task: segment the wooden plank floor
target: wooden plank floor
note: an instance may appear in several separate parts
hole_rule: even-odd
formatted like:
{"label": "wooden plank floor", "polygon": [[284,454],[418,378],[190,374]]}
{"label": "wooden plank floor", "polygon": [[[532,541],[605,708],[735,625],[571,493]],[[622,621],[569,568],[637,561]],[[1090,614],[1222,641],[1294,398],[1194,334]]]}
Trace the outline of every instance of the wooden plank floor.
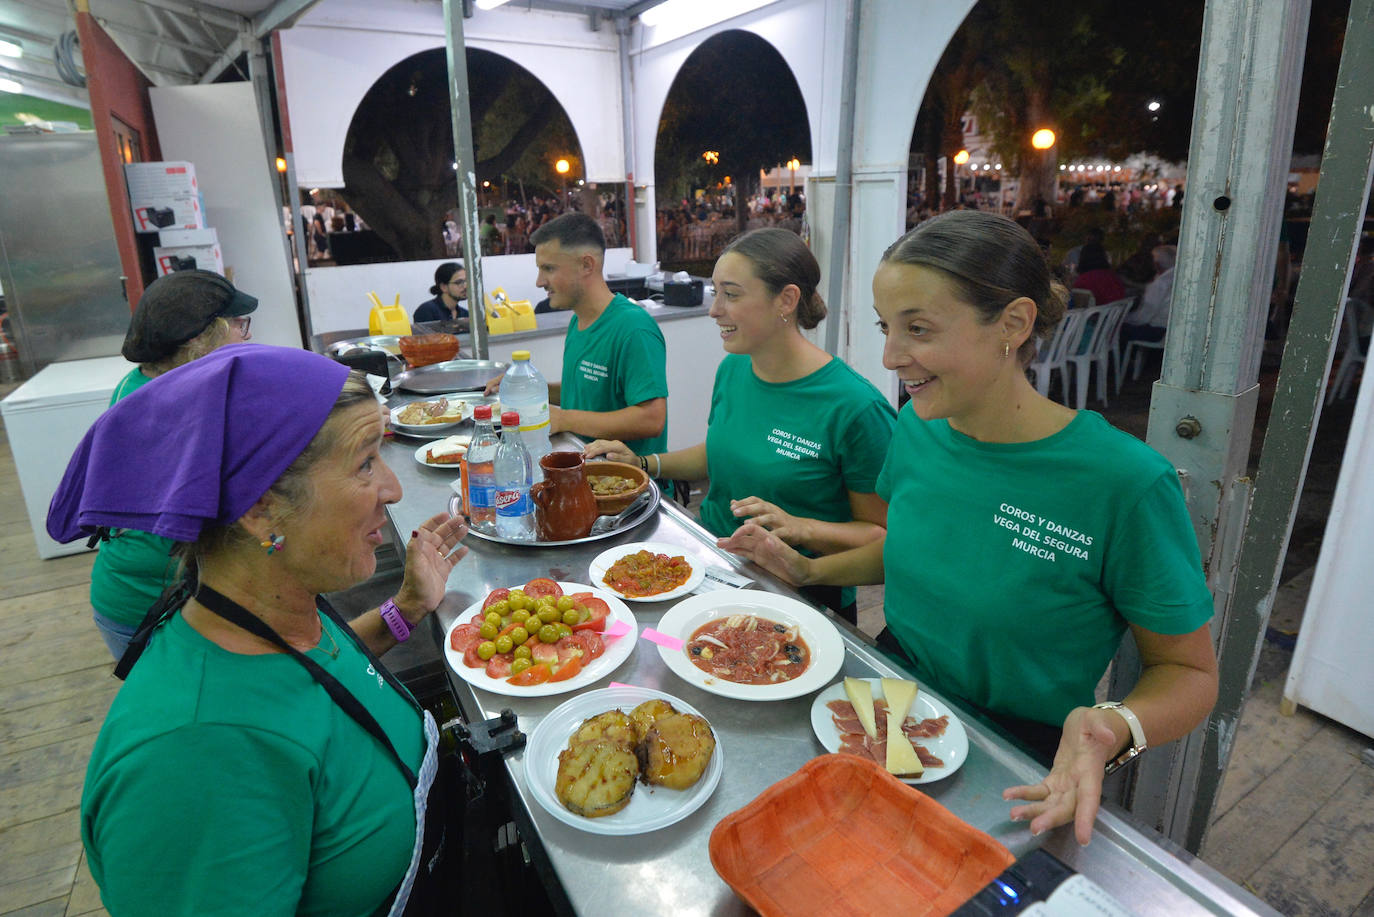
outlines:
{"label": "wooden plank floor", "polygon": [[[0,914],[40,917],[105,913],[84,861],[80,842],[78,809],[84,771],[93,741],[118,685],[109,675],[113,665],[89,618],[87,592],[93,553],[42,561],[37,556],[7,439],[0,451]],[[1286,665],[1266,674],[1263,663],[1257,689],[1249,699],[1211,831],[1203,847],[1202,859],[1288,915],[1374,917],[1374,769],[1360,758],[1369,740],[1329,720],[1302,710],[1292,717],[1279,716],[1277,705]],[[1311,570],[1284,586],[1274,613],[1275,627],[1300,617]],[[882,627],[882,588],[860,589],[860,626],[873,634]]]}

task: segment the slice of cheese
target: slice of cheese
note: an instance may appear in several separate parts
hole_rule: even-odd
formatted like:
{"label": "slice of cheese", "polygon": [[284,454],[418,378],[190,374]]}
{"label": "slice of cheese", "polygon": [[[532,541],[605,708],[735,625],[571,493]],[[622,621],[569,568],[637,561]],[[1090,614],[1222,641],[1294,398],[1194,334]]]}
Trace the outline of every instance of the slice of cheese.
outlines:
{"label": "slice of cheese", "polygon": [[846,693],[867,735],[871,738],[877,738],[876,721],[870,685],[867,681],[846,676],[844,684]]}
{"label": "slice of cheese", "polygon": [[882,678],[882,687],[888,706],[887,721],[886,769],[891,773],[899,775],[918,775],[923,773],[923,767],[913,747],[902,731],[902,725],[914,701],[918,686],[913,682],[898,679]]}

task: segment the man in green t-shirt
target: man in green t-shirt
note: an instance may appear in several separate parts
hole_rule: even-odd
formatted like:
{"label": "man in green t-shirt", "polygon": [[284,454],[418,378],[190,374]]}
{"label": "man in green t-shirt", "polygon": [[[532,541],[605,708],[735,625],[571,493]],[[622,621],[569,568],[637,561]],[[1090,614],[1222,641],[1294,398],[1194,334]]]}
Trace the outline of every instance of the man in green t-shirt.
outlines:
{"label": "man in green t-shirt", "polygon": [[595,219],[574,211],[545,224],[531,236],[538,273],[536,285],[547,292],[551,309],[574,312],[567,332],[560,383],[549,382],[550,432],[570,431],[587,439],[619,439],[639,455],[666,451],[666,345],[658,325],[636,302],[611,292],[603,276],[605,245],[603,233]]}

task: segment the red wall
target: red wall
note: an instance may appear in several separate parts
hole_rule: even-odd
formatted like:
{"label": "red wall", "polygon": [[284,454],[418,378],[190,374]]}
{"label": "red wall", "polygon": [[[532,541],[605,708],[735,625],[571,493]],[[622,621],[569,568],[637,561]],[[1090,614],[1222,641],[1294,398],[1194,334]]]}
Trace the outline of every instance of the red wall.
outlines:
{"label": "red wall", "polygon": [[122,52],[89,14],[86,2],[79,2],[75,18],[86,72],[93,124],[97,135],[118,250],[127,282],[126,291],[131,310],[141,296],[144,286],[135,230],[122,167],[122,161],[112,126],[112,115],[139,133],[144,161],[157,161],[161,158],[148,91],[152,84]]}

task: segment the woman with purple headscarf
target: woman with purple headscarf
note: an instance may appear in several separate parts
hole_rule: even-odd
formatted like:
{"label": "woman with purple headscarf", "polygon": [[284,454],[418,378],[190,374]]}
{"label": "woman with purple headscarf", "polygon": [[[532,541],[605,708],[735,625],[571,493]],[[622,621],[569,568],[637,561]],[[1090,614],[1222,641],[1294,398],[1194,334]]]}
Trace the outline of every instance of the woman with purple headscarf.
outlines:
{"label": "woman with purple headscarf", "polygon": [[50,507],[47,530],[59,542],[126,527],[176,540],[187,575],[145,620],[116,672],[129,675],[109,712],[90,759],[82,801],[82,836],[90,868],[111,914],[410,914],[427,912],[442,859],[444,820],[425,817],[435,784],[437,731],[433,720],[376,657],[408,635],[443,599],[449,573],[465,552],[463,520],[437,514],[410,536],[403,585],[393,598],[346,625],[322,597],[370,577],[386,523],[385,507],[401,498],[399,482],[380,457],[383,412],[362,377],[317,354],[277,347],[231,345],[152,380],[110,408],[82,440]]}

